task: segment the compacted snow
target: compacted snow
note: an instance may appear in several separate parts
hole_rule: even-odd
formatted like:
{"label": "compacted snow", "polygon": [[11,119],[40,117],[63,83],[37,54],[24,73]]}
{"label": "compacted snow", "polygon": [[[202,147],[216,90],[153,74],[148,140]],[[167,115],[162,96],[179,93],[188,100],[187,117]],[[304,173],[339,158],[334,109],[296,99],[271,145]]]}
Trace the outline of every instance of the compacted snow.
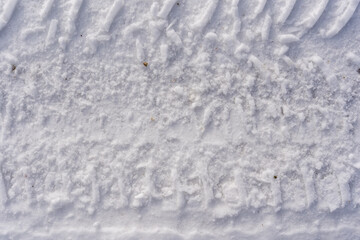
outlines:
{"label": "compacted snow", "polygon": [[0,239],[278,239],[360,239],[360,103],[360,0],[126,0],[0,0]]}

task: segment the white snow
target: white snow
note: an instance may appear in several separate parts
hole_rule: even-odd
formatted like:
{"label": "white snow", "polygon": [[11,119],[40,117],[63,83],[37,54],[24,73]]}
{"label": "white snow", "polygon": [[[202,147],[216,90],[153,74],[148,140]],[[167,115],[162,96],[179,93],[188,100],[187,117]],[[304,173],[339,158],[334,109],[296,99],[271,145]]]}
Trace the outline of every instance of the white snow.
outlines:
{"label": "white snow", "polygon": [[192,24],[191,27],[194,31],[198,32],[202,32],[203,28],[207,25],[212,18],[215,11],[218,5],[219,1],[220,0],[209,0],[211,1],[207,1],[207,3],[205,6],[205,8],[201,9],[201,11],[200,15],[198,15]]}
{"label": "white snow", "polygon": [[159,17],[164,19],[167,18],[167,17],[177,0],[168,0],[164,1],[164,2],[163,6],[158,14],[158,18]]}
{"label": "white snow", "polygon": [[64,28],[64,36],[60,37],[59,40],[60,46],[64,49],[66,48],[68,43],[70,40],[76,29],[76,25],[75,23],[78,17],[79,12],[81,7],[83,3],[83,0],[73,0],[68,14],[67,15]]}
{"label": "white snow", "polygon": [[43,5],[43,6],[42,10],[40,14],[42,19],[44,20],[47,19],[47,18],[50,13],[51,9],[52,9],[54,4],[54,0],[46,0]]}
{"label": "white snow", "polygon": [[241,21],[240,19],[238,6],[239,4],[239,0],[233,0],[231,3],[230,11],[233,16],[234,20],[233,24],[232,35],[236,38],[238,33],[240,32],[241,28]]}
{"label": "white snow", "polygon": [[48,46],[54,43],[56,39],[55,40],[57,30],[58,22],[58,20],[54,19],[52,20],[51,20],[48,31],[46,39],[46,46]]}
{"label": "white snow", "polygon": [[1,32],[6,25],[7,25],[11,18],[18,2],[18,0],[7,0],[4,6],[0,16],[0,30]]}
{"label": "white snow", "polygon": [[178,34],[176,33],[174,29],[170,29],[166,31],[166,34],[169,40],[171,40],[171,42],[173,42],[176,46],[181,47],[182,43],[182,41]]}
{"label": "white snow", "polygon": [[323,30],[321,31],[324,37],[329,38],[333,37],[340,32],[351,18],[353,15],[359,4],[360,0],[351,0],[346,7],[346,8],[342,14],[337,18],[336,22],[332,24],[330,28],[327,30]]}
{"label": "white snow", "polygon": [[259,14],[263,12],[264,9],[267,2],[267,0],[257,0],[256,3],[256,8],[254,10],[253,18],[259,17],[258,16]]}
{"label": "white snow", "polygon": [[304,35],[307,31],[314,27],[325,10],[329,2],[329,0],[318,0],[314,5],[316,6],[311,6],[311,8],[306,14],[304,18],[302,19],[297,23],[296,24],[297,26],[301,26],[302,28],[300,32],[300,37]]}
{"label": "white snow", "polygon": [[[5,209],[5,205],[8,199],[7,196],[6,189],[2,173],[0,175],[0,211],[4,211]],[[3,160],[4,162],[3,156],[4,155],[0,154],[0,168],[2,168]]]}
{"label": "white snow", "polygon": [[124,5],[124,1],[122,0],[114,0],[114,2],[109,11],[102,25],[102,31],[107,32],[109,31],[112,24],[114,20],[114,19],[123,6]]}
{"label": "white snow", "polygon": [[287,20],[293,10],[297,0],[286,0],[281,2],[282,4],[281,12],[280,13],[277,19],[277,22],[281,25]]}
{"label": "white snow", "polygon": [[262,41],[266,42],[268,40],[271,28],[272,22],[272,20],[270,16],[268,15],[266,15],[265,18],[262,31],[262,33],[261,31]]}
{"label": "white snow", "polygon": [[360,147],[359,102],[360,57],[359,0],[330,1],[326,0],[312,1],[280,0],[268,1],[210,0],[188,1],[61,0],[21,1],[0,0],[0,239],[276,239],[356,239],[360,234]]}
{"label": "white snow", "polygon": [[301,168],[303,180],[305,185],[306,197],[307,203],[307,207],[311,207],[315,202],[316,200],[316,193],[314,181],[314,176],[313,178],[314,173],[313,170],[307,168],[307,167],[303,167]]}

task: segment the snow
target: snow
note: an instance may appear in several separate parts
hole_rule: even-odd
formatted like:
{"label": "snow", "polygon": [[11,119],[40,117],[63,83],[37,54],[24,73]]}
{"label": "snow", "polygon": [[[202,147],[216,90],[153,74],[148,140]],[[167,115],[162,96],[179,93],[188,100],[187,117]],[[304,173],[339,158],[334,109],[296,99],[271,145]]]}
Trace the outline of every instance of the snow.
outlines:
{"label": "snow", "polygon": [[41,18],[44,20],[46,20],[54,4],[54,1],[56,0],[46,0],[44,3],[42,10],[40,14]]}
{"label": "snow", "polygon": [[12,16],[17,4],[18,0],[8,0],[3,7],[2,14],[1,12],[0,19],[0,31],[4,30],[3,29],[8,23]]}
{"label": "snow", "polygon": [[360,65],[360,56],[357,55],[352,52],[348,52],[346,55],[347,61],[350,63],[356,65],[354,66],[359,65]]}
{"label": "snow", "polygon": [[102,31],[107,32],[109,31],[112,23],[113,23],[114,19],[123,6],[124,4],[123,0],[117,0],[116,2],[115,0],[107,15],[106,16],[104,23],[103,21]]}
{"label": "snow", "polygon": [[[5,186],[4,181],[2,174],[0,176],[0,210],[3,211],[5,210],[5,205],[8,199],[7,200],[7,195]],[[0,153],[0,167],[2,166],[3,162],[3,157]]]}
{"label": "snow", "polygon": [[166,19],[174,5],[175,5],[176,1],[177,0],[166,0],[163,5],[163,6],[159,12],[157,16],[161,18]]}
{"label": "snow", "polygon": [[299,38],[296,36],[292,34],[283,34],[278,36],[278,41],[283,44],[287,44],[299,41]]}
{"label": "snow", "polygon": [[329,3],[329,0],[319,0],[315,5],[315,6],[310,5],[311,9],[310,8],[307,12],[306,10],[306,15],[300,19],[301,21],[295,25],[299,26],[302,26],[302,28],[299,33],[300,37],[304,35],[309,30],[315,26],[315,25],[319,20]]}
{"label": "snow", "polygon": [[48,32],[46,38],[46,46],[48,46],[52,44],[56,41],[56,33],[58,24],[58,20],[54,19],[50,21],[50,23]]}
{"label": "snow", "polygon": [[352,17],[352,16],[357,8],[357,7],[359,4],[360,0],[350,0],[346,8],[342,14],[338,17],[336,21],[327,31],[323,30],[321,31],[323,35],[327,38],[333,37],[341,31],[341,30],[347,23]]}
{"label": "snow", "polygon": [[272,20],[270,16],[268,15],[266,15],[264,22],[264,23],[262,31],[262,41],[266,42],[268,40],[271,28]]}
{"label": "snow", "polygon": [[238,0],[215,1],[211,0],[187,1],[62,0],[20,1],[0,0],[0,239],[357,239],[360,234],[359,224],[360,190],[360,141],[359,112],[360,74],[359,29],[360,17],[359,0],[330,1]]}
{"label": "snow", "polygon": [[289,17],[294,8],[295,5],[297,0],[285,0],[281,2],[282,10],[279,15],[277,19],[278,24],[282,25]]}
{"label": "snow", "polygon": [[257,1],[256,5],[257,4],[256,8],[252,11],[254,11],[253,19],[254,18],[258,17],[259,14],[263,12],[264,9],[267,2],[267,0],[257,0],[256,3]]}
{"label": "snow", "polygon": [[212,0],[207,2],[209,3],[205,5],[207,6],[205,9],[200,15],[199,17],[198,15],[192,24],[191,27],[194,31],[198,32],[202,32],[203,28],[207,25],[212,18],[217,7],[219,2],[219,0]]}

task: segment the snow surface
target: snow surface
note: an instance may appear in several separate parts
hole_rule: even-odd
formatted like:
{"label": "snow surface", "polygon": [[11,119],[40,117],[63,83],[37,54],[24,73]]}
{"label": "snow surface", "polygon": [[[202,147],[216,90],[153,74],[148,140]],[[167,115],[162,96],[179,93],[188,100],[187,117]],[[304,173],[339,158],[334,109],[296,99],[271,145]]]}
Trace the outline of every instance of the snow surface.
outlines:
{"label": "snow surface", "polygon": [[0,239],[310,239],[360,239],[360,127],[359,123],[360,103],[360,13],[359,0],[268,0],[100,0],[0,0]]}

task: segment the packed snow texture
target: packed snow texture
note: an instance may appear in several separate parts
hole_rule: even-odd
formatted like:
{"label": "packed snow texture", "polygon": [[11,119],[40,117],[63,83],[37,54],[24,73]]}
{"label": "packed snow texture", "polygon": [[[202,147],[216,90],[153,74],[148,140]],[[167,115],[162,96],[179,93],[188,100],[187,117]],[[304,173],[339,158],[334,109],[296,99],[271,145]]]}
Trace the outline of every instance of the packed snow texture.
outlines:
{"label": "packed snow texture", "polygon": [[272,0],[159,0],[149,1],[101,0],[0,0],[0,239],[360,239],[360,128],[359,123],[360,103],[360,13],[359,0]]}

